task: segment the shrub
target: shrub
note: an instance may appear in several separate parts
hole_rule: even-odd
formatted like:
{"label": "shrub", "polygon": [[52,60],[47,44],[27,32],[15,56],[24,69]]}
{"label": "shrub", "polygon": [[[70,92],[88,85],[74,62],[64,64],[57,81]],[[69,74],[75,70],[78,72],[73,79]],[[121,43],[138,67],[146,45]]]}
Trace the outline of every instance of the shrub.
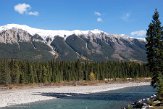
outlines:
{"label": "shrub", "polygon": [[90,72],[89,79],[92,81],[96,80],[96,75],[92,72]]}

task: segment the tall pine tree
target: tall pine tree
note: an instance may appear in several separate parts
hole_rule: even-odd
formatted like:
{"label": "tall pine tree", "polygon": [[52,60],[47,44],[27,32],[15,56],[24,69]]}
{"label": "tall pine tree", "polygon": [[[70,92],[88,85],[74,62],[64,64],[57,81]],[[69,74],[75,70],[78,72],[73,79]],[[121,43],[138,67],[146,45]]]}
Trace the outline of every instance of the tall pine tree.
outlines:
{"label": "tall pine tree", "polygon": [[157,8],[154,13],[152,21],[149,25],[149,27],[147,31],[147,38],[146,36],[147,44],[146,43],[147,56],[148,64],[147,64],[151,73],[153,73],[152,82],[151,82],[153,87],[154,85],[155,87],[155,85],[158,80],[157,77],[158,79],[158,74],[160,73],[161,69],[161,59],[160,61],[161,57],[161,34],[162,30],[161,23],[159,19],[159,14],[157,10]]}

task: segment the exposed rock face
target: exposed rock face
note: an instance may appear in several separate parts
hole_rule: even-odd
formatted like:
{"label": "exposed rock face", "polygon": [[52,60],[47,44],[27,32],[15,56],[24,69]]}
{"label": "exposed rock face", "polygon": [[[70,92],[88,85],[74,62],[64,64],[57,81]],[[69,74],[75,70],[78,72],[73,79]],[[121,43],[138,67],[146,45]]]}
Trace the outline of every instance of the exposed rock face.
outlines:
{"label": "exposed rock face", "polygon": [[[59,31],[53,32],[55,31],[50,31],[52,34],[49,33],[47,36],[43,33],[43,29],[42,31],[38,29],[32,29],[29,27],[25,27],[30,29],[20,29],[22,28],[13,27],[15,28],[0,27],[0,58],[13,58],[26,59],[47,60],[54,59],[65,60],[69,60],[86,59],[96,61],[116,60],[135,61],[146,61],[145,45],[145,41],[137,39],[130,38],[126,36],[108,34],[104,32],[99,30],[87,31],[72,31],[72,35],[70,31],[66,31],[64,36],[63,30],[58,32]],[[35,33],[34,30],[38,30],[41,31],[36,33]],[[56,36],[57,33],[63,35],[63,36],[57,35]],[[48,31],[47,29],[45,32]],[[61,32],[63,33],[58,33]],[[54,37],[53,35],[54,32]],[[44,36],[41,35],[43,34]]]}
{"label": "exposed rock face", "polygon": [[15,29],[17,28],[13,29],[15,28],[11,29],[0,32],[0,42],[3,43],[8,43],[12,44],[10,43],[24,42],[30,42],[31,41],[31,37],[32,37],[29,33],[25,31],[20,29]]}

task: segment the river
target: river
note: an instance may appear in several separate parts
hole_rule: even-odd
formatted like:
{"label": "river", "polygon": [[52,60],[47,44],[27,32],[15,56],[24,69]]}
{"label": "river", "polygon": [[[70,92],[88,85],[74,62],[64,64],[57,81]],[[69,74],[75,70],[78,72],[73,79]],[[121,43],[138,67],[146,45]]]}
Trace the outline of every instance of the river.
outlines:
{"label": "river", "polygon": [[130,87],[117,90],[103,92],[90,94],[68,94],[72,96],[63,96],[66,94],[53,93],[55,94],[42,95],[45,96],[54,96],[59,98],[57,99],[45,101],[42,101],[34,103],[20,105],[16,105],[16,106],[1,108],[4,109],[120,109],[128,104],[140,99],[149,97],[150,96],[155,93],[154,89],[150,86],[138,86],[136,87]]}

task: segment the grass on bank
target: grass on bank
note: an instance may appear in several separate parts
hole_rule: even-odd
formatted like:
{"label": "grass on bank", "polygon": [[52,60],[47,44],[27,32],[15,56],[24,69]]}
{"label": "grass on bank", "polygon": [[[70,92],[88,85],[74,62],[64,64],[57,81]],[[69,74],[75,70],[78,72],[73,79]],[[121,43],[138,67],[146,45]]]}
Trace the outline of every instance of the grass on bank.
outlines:
{"label": "grass on bank", "polygon": [[89,81],[83,81],[85,80],[79,81],[65,81],[53,83],[40,83],[24,84],[12,84],[0,85],[0,90],[4,90],[17,89],[32,88],[37,87],[50,87],[54,86],[58,87],[63,86],[88,86],[102,84],[107,84],[120,83],[135,82],[150,82],[151,80],[150,76],[149,78],[128,78],[124,79],[120,78],[112,79],[98,80],[94,80],[95,76],[94,78],[94,74],[93,76],[92,74],[90,78],[92,79]]}

